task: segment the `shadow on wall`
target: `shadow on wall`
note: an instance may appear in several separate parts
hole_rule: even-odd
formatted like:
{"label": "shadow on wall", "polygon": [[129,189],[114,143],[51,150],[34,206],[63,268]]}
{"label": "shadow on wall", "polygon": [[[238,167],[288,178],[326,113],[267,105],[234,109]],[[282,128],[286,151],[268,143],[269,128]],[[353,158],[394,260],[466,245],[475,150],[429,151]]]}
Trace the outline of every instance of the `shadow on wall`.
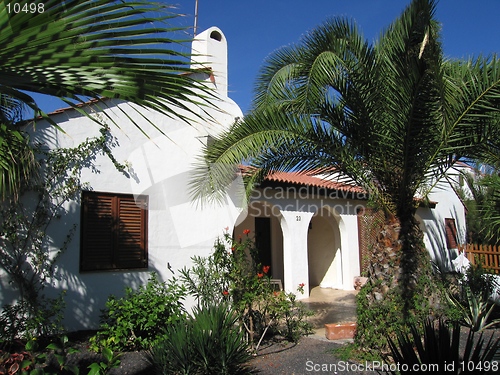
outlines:
{"label": "shadow on wall", "polygon": [[109,296],[112,295],[119,297],[124,296],[126,287],[130,287],[135,291],[142,285],[146,284],[151,272],[158,271],[152,268],[146,270],[87,273],[74,274],[63,268],[58,270],[58,278],[61,278],[60,285],[51,289],[50,293],[56,295],[66,290],[65,301],[67,305],[64,316],[64,327],[70,331],[93,329],[97,329],[99,324],[99,318]]}

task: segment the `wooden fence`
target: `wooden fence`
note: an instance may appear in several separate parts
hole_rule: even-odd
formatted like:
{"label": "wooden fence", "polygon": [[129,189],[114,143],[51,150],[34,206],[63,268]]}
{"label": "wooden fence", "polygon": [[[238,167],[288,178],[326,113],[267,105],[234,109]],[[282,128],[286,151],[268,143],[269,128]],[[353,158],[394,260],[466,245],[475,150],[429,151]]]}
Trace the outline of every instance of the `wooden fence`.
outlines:
{"label": "wooden fence", "polygon": [[485,270],[492,273],[500,274],[500,247],[489,245],[466,244],[468,245],[459,245],[459,253],[464,251],[467,258],[472,264],[476,264],[476,262],[480,262]]}

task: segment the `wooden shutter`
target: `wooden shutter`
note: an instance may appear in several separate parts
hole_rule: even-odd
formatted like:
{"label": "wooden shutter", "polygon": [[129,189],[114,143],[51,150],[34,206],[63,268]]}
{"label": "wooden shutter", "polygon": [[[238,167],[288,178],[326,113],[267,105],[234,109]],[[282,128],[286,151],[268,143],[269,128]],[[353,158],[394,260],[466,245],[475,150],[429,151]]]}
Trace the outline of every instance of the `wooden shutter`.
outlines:
{"label": "wooden shutter", "polygon": [[[121,196],[117,198],[118,220],[117,247],[115,254],[115,263],[118,268],[142,268],[147,267],[147,260],[146,256],[147,252],[147,241],[146,237],[147,231],[146,225],[147,221],[147,211],[143,209],[135,202],[134,197]],[[144,198],[141,203],[145,203]]]}
{"label": "wooden shutter", "polygon": [[147,197],[140,197],[137,205],[133,195],[87,192],[83,192],[82,197],[82,221],[80,267],[81,271],[105,270],[139,268],[147,268],[147,209]]}
{"label": "wooden shutter", "polygon": [[447,246],[448,249],[453,249],[458,248],[457,239],[457,231],[456,226],[455,219],[451,218],[445,218],[445,230]]}
{"label": "wooden shutter", "polygon": [[82,199],[82,229],[81,234],[82,238],[81,245],[81,257],[80,268],[84,271],[88,270],[109,269],[113,267],[113,230],[114,224],[113,215],[114,217],[113,208],[114,206],[113,197],[108,195],[99,195],[87,192],[84,192]]}

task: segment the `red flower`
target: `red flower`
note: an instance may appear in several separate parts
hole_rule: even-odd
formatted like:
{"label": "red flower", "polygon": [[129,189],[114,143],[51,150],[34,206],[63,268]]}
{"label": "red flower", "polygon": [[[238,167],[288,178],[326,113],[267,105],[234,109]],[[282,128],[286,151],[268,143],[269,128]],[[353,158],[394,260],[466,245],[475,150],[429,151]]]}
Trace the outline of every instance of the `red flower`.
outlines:
{"label": "red flower", "polygon": [[229,226],[228,226],[223,229],[227,232],[228,232],[229,228]]}
{"label": "red flower", "polygon": [[251,231],[249,229],[245,229],[244,231],[243,229],[243,234],[248,235]]}
{"label": "red flower", "polygon": [[265,275],[263,273],[259,273],[257,274],[258,278],[261,278]]}
{"label": "red flower", "polygon": [[236,248],[234,245],[232,248],[231,246],[231,250],[233,253],[236,249]]}
{"label": "red flower", "polygon": [[226,290],[225,290],[221,293],[225,296],[229,295],[229,292]]}
{"label": "red flower", "polygon": [[299,283],[299,287],[303,288],[305,285],[305,283],[301,283],[300,285]]}
{"label": "red flower", "polygon": [[263,273],[266,274],[269,272],[270,266],[263,266]]}

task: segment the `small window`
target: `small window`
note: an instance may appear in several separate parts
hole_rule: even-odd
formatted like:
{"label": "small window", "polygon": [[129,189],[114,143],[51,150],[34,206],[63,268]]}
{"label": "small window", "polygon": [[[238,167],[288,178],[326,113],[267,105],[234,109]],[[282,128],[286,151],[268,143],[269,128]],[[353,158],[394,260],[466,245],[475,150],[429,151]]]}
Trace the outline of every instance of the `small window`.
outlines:
{"label": "small window", "polygon": [[82,195],[80,271],[99,271],[125,269],[134,269],[147,268],[148,264],[147,249],[147,229],[148,215],[147,208],[148,198],[143,196],[135,199],[133,195],[92,192],[84,191]]}
{"label": "small window", "polygon": [[222,36],[219,32],[214,30],[214,31],[211,32],[210,37],[212,39],[216,40],[220,42],[222,40]]}
{"label": "small window", "polygon": [[455,219],[451,218],[445,218],[445,230],[447,246],[448,249],[453,249],[458,248],[457,233]]}

